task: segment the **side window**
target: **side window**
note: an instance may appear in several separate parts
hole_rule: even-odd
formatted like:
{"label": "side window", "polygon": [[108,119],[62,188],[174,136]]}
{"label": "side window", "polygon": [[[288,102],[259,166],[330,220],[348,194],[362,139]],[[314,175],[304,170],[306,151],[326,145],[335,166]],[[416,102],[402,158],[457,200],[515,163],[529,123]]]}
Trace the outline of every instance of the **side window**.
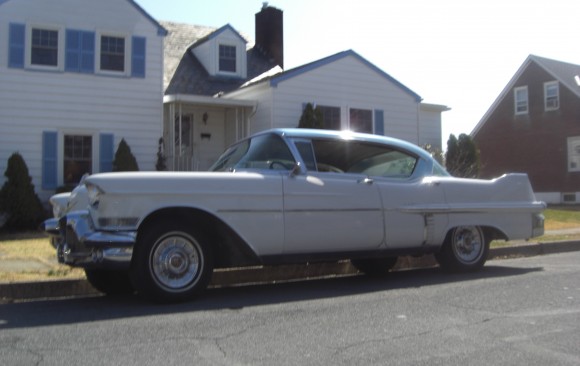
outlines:
{"label": "side window", "polygon": [[514,88],[514,106],[516,115],[524,114],[528,114],[528,90],[527,86],[518,87]]}
{"label": "side window", "polygon": [[315,171],[318,170],[317,167],[313,147],[311,141],[302,141],[298,140],[293,142],[294,143],[303,160],[306,165],[306,168],[311,171]]}
{"label": "side window", "polygon": [[557,80],[552,82],[548,82],[544,84],[544,90],[545,110],[548,111],[555,110],[559,109],[559,86]]}
{"label": "side window", "polygon": [[406,178],[412,176],[418,161],[418,157],[404,151],[394,149],[387,146],[357,141],[315,140],[313,144],[318,171],[325,172],[342,172],[394,178]]}

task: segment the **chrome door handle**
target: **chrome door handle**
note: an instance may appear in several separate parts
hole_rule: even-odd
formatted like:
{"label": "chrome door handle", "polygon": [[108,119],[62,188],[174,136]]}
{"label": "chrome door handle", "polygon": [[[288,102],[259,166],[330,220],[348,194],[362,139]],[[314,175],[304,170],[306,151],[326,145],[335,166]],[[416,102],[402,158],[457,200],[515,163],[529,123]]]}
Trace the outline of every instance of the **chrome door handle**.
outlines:
{"label": "chrome door handle", "polygon": [[358,180],[358,183],[366,184],[370,185],[373,184],[374,180],[368,177],[365,177],[365,178]]}

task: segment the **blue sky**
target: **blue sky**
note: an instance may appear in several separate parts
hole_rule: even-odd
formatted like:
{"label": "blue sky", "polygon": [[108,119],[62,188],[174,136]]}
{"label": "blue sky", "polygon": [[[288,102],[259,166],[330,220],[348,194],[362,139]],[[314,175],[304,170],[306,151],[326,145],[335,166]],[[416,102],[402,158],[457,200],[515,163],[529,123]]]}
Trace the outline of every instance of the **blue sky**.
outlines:
{"label": "blue sky", "polygon": [[[271,0],[269,4],[284,11],[284,36],[285,68],[289,69],[345,50],[352,49],[421,96],[425,102],[450,106],[451,110],[443,114],[443,147],[450,134],[470,133],[530,53],[580,65],[580,0],[484,0],[407,0],[403,1],[385,0]],[[168,2],[157,0],[135,0],[155,19],[218,27],[229,24],[241,33],[254,39],[254,15],[262,6],[262,1],[246,0],[172,0]]]}

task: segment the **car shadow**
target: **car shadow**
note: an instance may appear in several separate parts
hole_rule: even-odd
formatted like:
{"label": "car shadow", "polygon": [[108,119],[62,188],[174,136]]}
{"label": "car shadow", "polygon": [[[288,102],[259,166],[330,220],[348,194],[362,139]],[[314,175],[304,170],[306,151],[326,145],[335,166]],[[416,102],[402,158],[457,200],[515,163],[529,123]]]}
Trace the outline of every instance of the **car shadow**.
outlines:
{"label": "car shadow", "polygon": [[399,289],[419,288],[442,284],[503,277],[518,276],[543,270],[543,268],[520,268],[500,266],[487,266],[478,272],[457,274],[448,274],[437,268],[417,269],[392,272],[381,278],[358,275],[270,284],[262,284],[208,289],[201,297],[188,302],[172,304],[157,304],[149,302],[135,295],[114,297],[108,296],[98,296],[13,303],[0,305],[0,329],[48,326],[100,321],[145,316],[202,311],[241,309],[250,307],[291,302],[314,300],[342,297]]}

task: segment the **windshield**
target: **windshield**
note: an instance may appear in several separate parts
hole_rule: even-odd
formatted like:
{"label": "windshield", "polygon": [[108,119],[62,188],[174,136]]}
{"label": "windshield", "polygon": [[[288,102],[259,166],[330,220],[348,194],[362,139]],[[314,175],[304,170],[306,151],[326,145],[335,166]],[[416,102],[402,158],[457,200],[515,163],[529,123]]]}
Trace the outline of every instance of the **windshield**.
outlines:
{"label": "windshield", "polygon": [[259,135],[251,139],[244,140],[226,150],[214,165],[209,169],[212,171],[260,170],[264,169],[283,170],[291,170],[296,163],[290,151],[281,137],[273,134],[265,134]]}

